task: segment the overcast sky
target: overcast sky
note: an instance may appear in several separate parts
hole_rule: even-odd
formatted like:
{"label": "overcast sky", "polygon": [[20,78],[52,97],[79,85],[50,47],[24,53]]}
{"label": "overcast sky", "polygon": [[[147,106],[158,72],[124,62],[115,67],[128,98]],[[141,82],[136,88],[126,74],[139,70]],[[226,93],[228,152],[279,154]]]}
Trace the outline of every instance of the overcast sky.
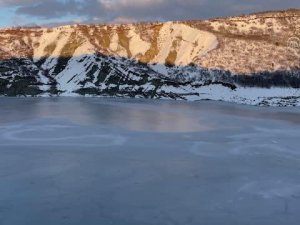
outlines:
{"label": "overcast sky", "polygon": [[300,8],[300,0],[0,0],[0,27],[36,24],[40,25],[46,24],[81,23],[122,22],[138,21],[173,20],[198,19],[232,15],[236,15],[258,11],[275,10],[279,9]]}

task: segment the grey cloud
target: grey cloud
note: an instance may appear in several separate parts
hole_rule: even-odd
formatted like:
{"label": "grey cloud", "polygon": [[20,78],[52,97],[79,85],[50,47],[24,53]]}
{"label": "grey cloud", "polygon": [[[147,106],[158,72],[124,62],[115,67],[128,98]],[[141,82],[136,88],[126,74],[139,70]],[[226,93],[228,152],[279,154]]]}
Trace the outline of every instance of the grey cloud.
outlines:
{"label": "grey cloud", "polygon": [[0,6],[19,6],[28,5],[40,2],[41,1],[35,0],[0,0]]}
{"label": "grey cloud", "polygon": [[267,0],[263,1],[259,0],[250,0],[246,1],[234,0],[150,0],[0,0],[0,5],[17,7],[16,14],[30,16],[38,18],[49,19],[58,18],[67,15],[71,15],[79,17],[91,22],[105,22],[118,20],[120,18],[142,21],[151,20],[175,20],[198,19],[215,17],[233,15],[258,11],[272,10],[292,8],[300,8],[300,4],[299,0]]}
{"label": "grey cloud", "polygon": [[78,14],[80,10],[80,4],[82,3],[75,1],[77,0],[70,0],[62,2],[57,0],[46,0],[42,1],[39,1],[36,3],[20,6],[16,11],[17,14],[32,16],[48,19],[46,18],[55,18],[63,16],[70,14]]}

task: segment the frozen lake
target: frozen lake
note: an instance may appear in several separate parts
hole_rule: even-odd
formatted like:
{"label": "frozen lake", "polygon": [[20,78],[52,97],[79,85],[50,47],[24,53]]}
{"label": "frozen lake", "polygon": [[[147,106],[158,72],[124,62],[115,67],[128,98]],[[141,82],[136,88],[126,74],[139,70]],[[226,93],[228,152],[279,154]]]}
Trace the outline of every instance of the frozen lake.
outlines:
{"label": "frozen lake", "polygon": [[168,101],[126,100],[116,99],[83,98],[0,98],[0,225],[7,225],[236,225],[299,225],[300,215],[300,108],[261,108],[214,102],[199,102],[195,103]]}

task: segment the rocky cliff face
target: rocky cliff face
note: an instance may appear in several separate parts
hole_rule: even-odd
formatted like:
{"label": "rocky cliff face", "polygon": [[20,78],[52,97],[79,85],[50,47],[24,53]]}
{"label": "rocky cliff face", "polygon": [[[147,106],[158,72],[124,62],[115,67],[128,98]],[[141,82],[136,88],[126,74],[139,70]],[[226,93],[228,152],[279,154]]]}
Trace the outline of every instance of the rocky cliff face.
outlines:
{"label": "rocky cliff face", "polygon": [[253,104],[276,105],[297,105],[299,99],[297,94],[300,86],[300,9],[281,12],[270,12],[238,17],[216,19],[212,20],[157,23],[145,23],[121,25],[77,25],[52,28],[26,28],[4,29],[0,30],[0,95],[14,96],[19,95],[92,95],[111,96],[200,100],[204,99],[223,100]]}

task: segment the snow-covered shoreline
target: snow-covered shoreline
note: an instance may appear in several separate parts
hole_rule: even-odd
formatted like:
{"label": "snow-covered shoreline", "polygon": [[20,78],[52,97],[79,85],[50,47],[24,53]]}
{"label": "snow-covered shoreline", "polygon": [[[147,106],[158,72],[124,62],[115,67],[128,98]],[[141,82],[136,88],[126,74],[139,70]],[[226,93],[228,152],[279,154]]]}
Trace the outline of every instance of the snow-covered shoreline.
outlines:
{"label": "snow-covered shoreline", "polygon": [[[173,87],[171,88],[168,87],[162,88],[162,91],[169,94],[176,94],[185,98],[173,99],[175,101],[191,101],[189,102],[198,101],[219,101],[238,104],[242,104],[256,106],[286,107],[293,106],[300,106],[300,90],[292,88],[277,88],[277,87],[268,89],[266,88],[248,88],[240,87],[233,90],[227,87],[220,85],[210,85],[198,88],[196,93],[194,89],[178,89]],[[33,97],[47,98],[56,97],[68,97],[75,98],[79,97],[88,98],[125,98],[129,99],[133,98],[126,95],[116,94],[115,96],[111,96],[106,94],[100,95],[95,95],[89,94],[83,95],[73,92],[64,92],[57,95],[52,95],[48,93],[41,94]],[[158,100],[171,100],[173,98],[165,97],[152,98]],[[142,96],[136,96],[135,99],[147,99]],[[16,96],[19,97],[31,97],[33,96]],[[2,98],[7,96],[0,96]]]}

